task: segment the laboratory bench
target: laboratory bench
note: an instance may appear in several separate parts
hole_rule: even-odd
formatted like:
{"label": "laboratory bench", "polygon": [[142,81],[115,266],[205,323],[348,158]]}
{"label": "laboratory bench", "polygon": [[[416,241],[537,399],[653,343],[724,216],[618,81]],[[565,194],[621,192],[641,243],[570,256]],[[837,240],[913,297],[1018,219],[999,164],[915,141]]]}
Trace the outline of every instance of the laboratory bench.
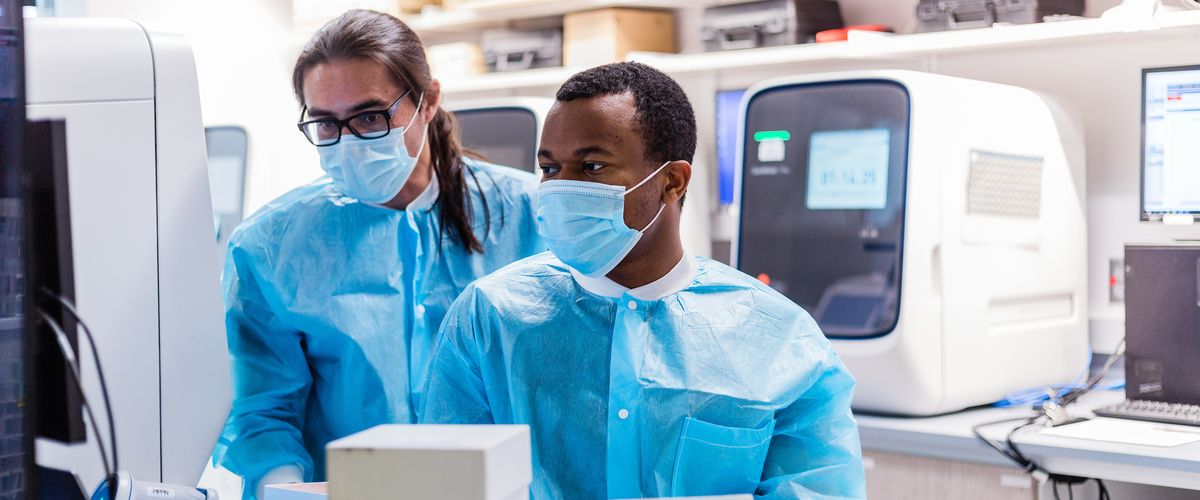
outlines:
{"label": "laboratory bench", "polygon": [[[898,417],[857,414],[867,475],[869,498],[920,498],[926,495],[948,498],[947,493],[959,498],[1038,499],[1039,484],[1007,458],[978,439],[971,430],[975,425],[1010,420],[981,428],[984,435],[994,441],[1003,442],[1009,431],[1034,414],[1032,409],[986,407],[933,417]],[[1193,490],[1200,499],[1200,440],[1176,446],[1153,446],[1049,435],[1043,427],[1031,427],[1016,433],[1013,441],[1023,454],[1053,473],[1128,483]],[[1091,409],[1121,402],[1125,394],[1120,391],[1103,391],[1085,395],[1071,409],[1072,414],[1089,413]],[[1176,426],[1176,432],[1192,432],[1191,428]],[[1130,423],[1141,428],[1155,424]],[[1194,430],[1200,439],[1200,427]]]}

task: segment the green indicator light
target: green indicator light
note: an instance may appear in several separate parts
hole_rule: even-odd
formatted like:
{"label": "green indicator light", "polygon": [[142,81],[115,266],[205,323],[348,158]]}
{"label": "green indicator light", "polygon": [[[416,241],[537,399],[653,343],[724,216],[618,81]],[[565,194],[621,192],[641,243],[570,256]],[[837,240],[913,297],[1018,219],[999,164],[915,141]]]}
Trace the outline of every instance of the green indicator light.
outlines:
{"label": "green indicator light", "polygon": [[761,142],[770,140],[789,141],[791,137],[790,132],[785,130],[777,130],[775,131],[763,131],[755,132],[753,137],[756,142]]}

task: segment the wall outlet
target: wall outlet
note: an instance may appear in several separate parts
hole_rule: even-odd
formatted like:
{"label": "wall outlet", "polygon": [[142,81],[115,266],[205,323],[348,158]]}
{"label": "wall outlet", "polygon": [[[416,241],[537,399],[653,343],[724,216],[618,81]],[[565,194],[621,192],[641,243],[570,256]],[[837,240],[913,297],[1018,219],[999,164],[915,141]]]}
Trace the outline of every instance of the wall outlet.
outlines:
{"label": "wall outlet", "polygon": [[1109,266],[1109,302],[1112,304],[1123,303],[1125,298],[1125,268],[1123,259],[1110,259]]}

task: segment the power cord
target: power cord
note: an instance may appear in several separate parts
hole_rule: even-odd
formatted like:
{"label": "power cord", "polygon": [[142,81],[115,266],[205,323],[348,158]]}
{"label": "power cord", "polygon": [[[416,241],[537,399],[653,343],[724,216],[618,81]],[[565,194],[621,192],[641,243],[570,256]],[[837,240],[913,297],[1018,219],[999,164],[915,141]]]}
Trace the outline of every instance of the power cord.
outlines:
{"label": "power cord", "polygon": [[[1013,407],[1036,406],[1045,402],[1058,400],[1066,396],[1073,391],[1078,391],[1082,389],[1095,390],[1102,378],[1091,381],[1088,376],[1091,366],[1092,354],[1089,350],[1087,366],[1074,382],[1064,385],[1027,389],[1008,394],[1004,399],[993,406],[1000,407]],[[1109,357],[1104,366],[1098,373],[1106,374],[1114,363],[1119,360],[1123,353],[1124,339],[1118,345],[1113,356]],[[1101,390],[1116,390],[1124,387],[1124,381],[1105,385]]]}
{"label": "power cord", "polygon": [[[79,391],[85,413],[96,436],[96,441],[105,471],[105,478],[109,483],[110,491],[116,492],[116,474],[113,473],[115,464],[110,464],[110,459],[105,446],[93,411],[93,407],[87,398],[83,387],[80,373],[79,362],[75,355],[65,332],[59,323],[43,311],[39,310],[41,317],[54,332],[57,340],[57,344],[65,359],[72,375],[71,379]],[[110,412],[109,416],[110,422],[112,417]],[[113,441],[114,450],[116,445]]]}
{"label": "power cord", "polygon": [[[1069,422],[1066,412],[1066,407],[1075,402],[1081,397],[1095,388],[1116,362],[1123,358],[1125,340],[1121,339],[1113,355],[1109,357],[1101,368],[1083,387],[1072,389],[1062,394],[1058,394],[1052,388],[1047,390],[1052,396],[1042,407],[1040,412],[1035,415],[983,423],[972,427],[973,435],[1018,465],[1040,483],[1049,480],[1056,500],[1061,500],[1058,487],[1064,483],[1068,489],[1068,498],[1073,500],[1074,486],[1095,479],[1098,485],[1100,500],[1110,500],[1109,492],[1103,481],[1097,478],[1089,478],[1051,473],[1022,453],[1013,439],[1018,432],[1035,425],[1054,425]],[[1003,444],[984,437],[982,431],[984,427],[1014,422],[1023,422],[1009,430]]]}
{"label": "power cord", "polygon": [[1059,400],[1054,403],[1059,407],[1064,408],[1073,403],[1085,394],[1092,391],[1104,377],[1116,362],[1122,359],[1125,354],[1125,340],[1123,337],[1114,350],[1114,352],[1106,361],[1099,371],[1089,380],[1087,385],[1083,388],[1070,391]]}
{"label": "power cord", "polygon": [[[114,414],[104,370],[101,363],[95,338],[90,328],[79,313],[73,302],[43,287],[41,292],[59,303],[75,320],[81,327],[89,344],[92,356],[96,369],[106,412],[108,417],[109,439],[112,449],[112,470],[107,478],[110,484],[110,490],[112,494],[116,493],[117,480],[115,473],[120,471],[119,464],[119,457]],[[84,389],[80,386],[81,395]],[[99,441],[99,433],[97,429],[97,436]]]}
{"label": "power cord", "polygon": [[[1069,498],[1073,498],[1073,486],[1086,482],[1089,478],[1052,473],[1046,470],[1033,460],[1024,455],[1015,444],[1014,437],[1020,431],[1031,426],[1044,424],[1044,414],[1023,417],[1006,419],[978,424],[972,427],[972,431],[976,437],[987,444],[992,448],[1011,460],[1041,484],[1049,480],[1056,500],[1060,500],[1059,485],[1067,485]],[[981,428],[1013,422],[1023,422],[1010,430],[1006,435],[1004,443],[996,442],[984,436]],[[1101,500],[1107,500],[1106,490],[1102,489]]]}

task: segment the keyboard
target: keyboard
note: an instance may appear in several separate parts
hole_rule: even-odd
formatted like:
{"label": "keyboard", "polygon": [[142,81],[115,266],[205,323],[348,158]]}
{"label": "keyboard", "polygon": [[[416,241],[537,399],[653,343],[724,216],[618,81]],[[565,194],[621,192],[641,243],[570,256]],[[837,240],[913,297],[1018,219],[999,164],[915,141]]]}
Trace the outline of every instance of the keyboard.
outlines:
{"label": "keyboard", "polygon": [[1200,405],[1195,405],[1139,400],[1128,400],[1122,403],[1094,410],[1095,415],[1102,417],[1107,417],[1196,426],[1200,426]]}

